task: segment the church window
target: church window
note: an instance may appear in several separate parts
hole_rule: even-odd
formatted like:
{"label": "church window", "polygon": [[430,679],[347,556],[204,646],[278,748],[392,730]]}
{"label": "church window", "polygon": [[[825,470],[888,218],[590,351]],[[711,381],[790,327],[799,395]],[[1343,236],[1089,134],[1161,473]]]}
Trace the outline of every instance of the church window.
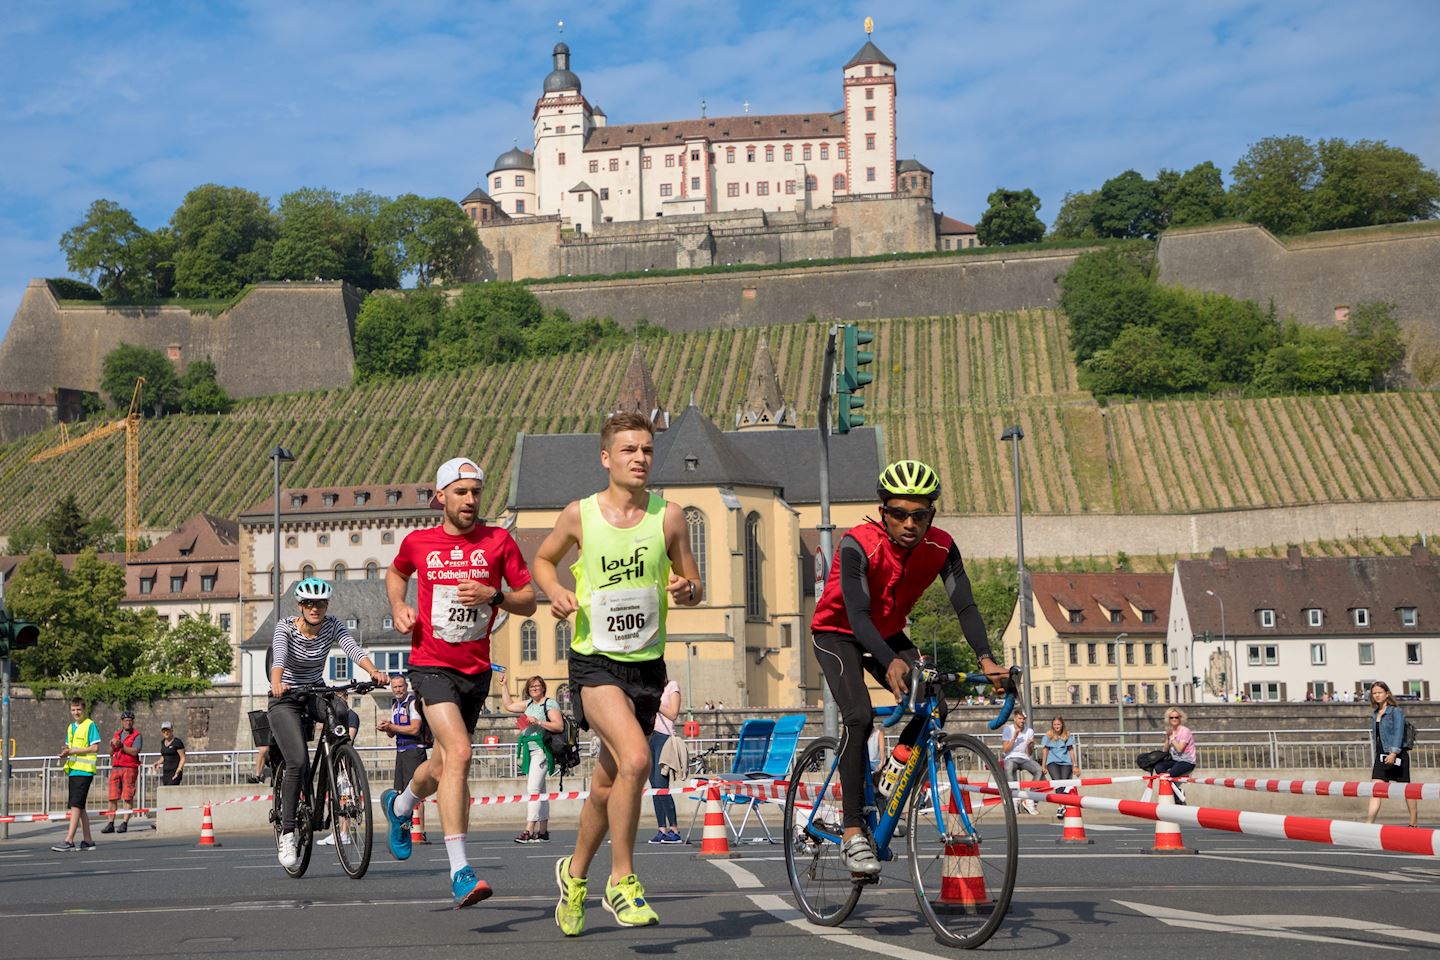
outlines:
{"label": "church window", "polygon": [[605,187],[602,187],[599,192],[600,194],[600,200],[605,201],[609,201],[609,189]]}
{"label": "church window", "polygon": [[727,197],[737,197],[740,195],[739,184],[734,182],[727,184]]}
{"label": "church window", "polygon": [[619,162],[618,158],[611,158],[608,163],[608,170],[611,172],[617,172],[619,168]]}
{"label": "church window", "polygon": [[522,199],[516,199],[516,213],[525,213],[525,201]]}
{"label": "church window", "polygon": [[787,180],[785,183],[785,193],[788,195],[793,195],[796,191],[796,180]]}
{"label": "church window", "polygon": [[867,87],[865,90],[865,100],[874,100],[874,87]]}
{"label": "church window", "polygon": [[873,183],[876,179],[876,167],[866,167],[866,180]]}
{"label": "church window", "polygon": [[641,169],[651,169],[652,163],[652,158],[649,156],[645,156],[641,158]]}
{"label": "church window", "polygon": [[690,185],[690,190],[699,191],[701,188],[701,178],[697,176],[691,178]]}
{"label": "church window", "polygon": [[810,144],[804,144],[802,147],[802,160],[807,161],[812,160],[812,149]]}
{"label": "church window", "polygon": [[746,149],[746,159],[748,163],[753,163],[756,159],[756,149],[752,146],[748,146]]}
{"label": "church window", "polygon": [[774,158],[774,149],[773,145],[767,145],[765,148],[765,162],[773,162]]}
{"label": "church window", "polygon": [[751,513],[747,518],[745,530],[745,599],[747,620],[763,620],[763,597],[762,556],[760,544],[760,527],[761,519],[758,513]]}
{"label": "church window", "polygon": [[667,154],[664,159],[666,160],[664,165],[668,168],[675,167],[675,155],[671,155]]}
{"label": "church window", "polygon": [[760,196],[768,196],[770,191],[770,185],[768,181],[759,181],[756,185],[756,194]]}
{"label": "church window", "polygon": [[866,133],[866,150],[874,150],[876,146],[876,135],[872,133]]}
{"label": "church window", "polygon": [[521,627],[521,662],[535,662],[538,658],[538,628],[533,620],[526,619]]}
{"label": "church window", "polygon": [[516,175],[515,180],[515,187],[524,187],[525,183],[525,179],[524,175]]}
{"label": "church window", "polygon": [[566,154],[563,152],[559,152],[557,155],[557,165],[562,166],[566,164]]}
{"label": "church window", "polygon": [[805,179],[805,187],[807,191],[812,192],[818,189],[818,178],[814,175],[807,175]]}
{"label": "church window", "polygon": [[833,191],[837,193],[845,192],[845,178],[844,174],[836,174],[833,179]]}
{"label": "church window", "polygon": [[783,147],[783,160],[788,162],[793,160],[793,146],[788,144]]}
{"label": "church window", "polygon": [[734,147],[728,147],[726,150],[726,162],[733,164],[736,160],[736,151]]}
{"label": "church window", "polygon": [[669,197],[673,195],[673,185],[670,183],[662,183],[660,186],[660,196],[665,197]]}
{"label": "church window", "polygon": [[875,119],[875,107],[865,107],[865,120],[873,122]]}
{"label": "church window", "polygon": [[703,593],[706,583],[706,576],[708,564],[706,550],[706,521],[703,513],[695,507],[684,509],[684,514],[692,552],[695,558],[699,574],[699,582]]}
{"label": "church window", "polygon": [[821,160],[829,160],[829,144],[821,144],[819,148]]}
{"label": "church window", "polygon": [[555,658],[557,662],[562,662],[568,659],[571,644],[573,637],[573,631],[571,623],[567,620],[557,622],[555,629]]}
{"label": "church window", "polygon": [[844,160],[846,157],[846,146],[842,143],[837,145],[837,159]]}
{"label": "church window", "polygon": [[588,173],[598,173],[599,169],[599,164],[598,160],[593,159],[588,162]]}

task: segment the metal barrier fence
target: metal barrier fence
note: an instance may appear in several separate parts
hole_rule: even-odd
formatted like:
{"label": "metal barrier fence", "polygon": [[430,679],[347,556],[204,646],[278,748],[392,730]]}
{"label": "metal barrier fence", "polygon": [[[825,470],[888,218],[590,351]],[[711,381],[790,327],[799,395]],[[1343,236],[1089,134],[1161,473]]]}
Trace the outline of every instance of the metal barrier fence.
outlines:
{"label": "metal barrier fence", "polygon": [[[1281,731],[1196,731],[1201,768],[1253,770],[1278,769],[1368,769],[1374,759],[1369,735],[1344,728],[1331,730]],[[55,757],[13,757],[10,797],[11,814],[62,810],[67,795],[63,762]],[[1152,733],[1122,735],[1114,731],[1092,731],[1076,735],[1081,770],[1132,770],[1138,753],[1160,747],[1164,739]],[[256,750],[251,748],[228,751],[187,751],[183,785],[239,786],[255,771]],[[513,744],[474,744],[471,781],[515,780],[514,793],[524,792],[524,779]],[[689,740],[693,775],[720,775],[732,769],[736,745],[735,738]],[[381,790],[393,780],[395,750],[390,746],[358,747],[375,790]],[[152,806],[160,780],[151,765],[159,754],[144,754],[137,782],[135,807]],[[1411,754],[1414,767],[1421,770],[1440,767],[1440,740],[1421,740]],[[109,760],[101,757],[90,807],[106,804]],[[591,775],[594,763],[590,742],[583,742],[581,766],[566,777],[577,783]],[[981,738],[999,754],[1000,735],[986,732]],[[813,738],[802,738],[797,753]]]}

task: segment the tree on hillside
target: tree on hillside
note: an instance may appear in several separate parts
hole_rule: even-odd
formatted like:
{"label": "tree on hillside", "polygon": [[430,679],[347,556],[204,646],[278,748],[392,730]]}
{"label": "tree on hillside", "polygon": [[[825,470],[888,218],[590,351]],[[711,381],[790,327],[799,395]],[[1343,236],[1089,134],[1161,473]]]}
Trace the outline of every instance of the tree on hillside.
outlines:
{"label": "tree on hillside", "polygon": [[424,362],[426,369],[432,371],[458,370],[484,363],[496,363],[517,359],[527,354],[526,330],[539,324],[544,315],[538,300],[526,286],[513,283],[491,283],[468,286],[441,316],[439,328],[429,347]]}
{"label": "tree on hillside", "polygon": [[93,549],[99,553],[116,552],[122,545],[115,522],[103,516],[86,516],[73,494],[67,494],[51,508],[50,512],[36,524],[19,524],[12,528],[7,543],[7,548],[12,555],[27,555],[42,548],[54,553],[78,553],[86,549]]}
{"label": "tree on hillside", "polygon": [[1097,396],[1120,394],[1166,394],[1204,389],[1208,384],[1204,363],[1194,352],[1174,345],[1155,327],[1129,326],[1122,330],[1109,347],[1096,352],[1082,367],[1082,379]]}
{"label": "tree on hillside", "polygon": [[1050,236],[1055,239],[1085,239],[1097,237],[1093,224],[1093,206],[1099,191],[1066,193],[1059,211],[1052,226]]}
{"label": "tree on hillside", "polygon": [[1091,207],[1092,225],[1098,236],[1121,238],[1153,238],[1163,226],[1163,216],[1158,185],[1133,170],[1129,170],[1103,183]]}
{"label": "tree on hillside", "polygon": [[366,298],[357,315],[355,337],[355,374],[357,382],[412,375],[421,372],[426,351],[437,330],[446,307],[445,294],[437,288],[423,288],[398,294],[373,295]]}
{"label": "tree on hillside", "polygon": [[167,226],[151,231],[145,231],[133,246],[134,256],[131,280],[132,295],[143,299],[164,299],[174,295],[176,242],[173,232]]}
{"label": "tree on hillside", "polygon": [[204,360],[191,361],[180,381],[179,407],[182,412],[190,414],[217,414],[230,412],[232,401],[217,380],[217,370],[212,360],[207,356]]}
{"label": "tree on hillside", "polygon": [[1061,279],[1061,306],[1068,316],[1071,332],[1071,344],[1077,363],[1082,363],[1098,350],[1108,346],[1126,326],[1152,323],[1151,303],[1153,288],[1149,278],[1153,255],[1149,252],[1107,248],[1083,254],[1077,258]]}
{"label": "tree on hillside", "polygon": [[202,612],[197,616],[183,619],[172,629],[158,631],[150,635],[142,648],[137,664],[140,669],[153,673],[170,676],[205,679],[229,673],[233,666],[233,655],[228,633],[212,622],[209,612]]}
{"label": "tree on hillside", "polygon": [[105,356],[102,365],[101,389],[110,399],[113,406],[123,410],[128,409],[137,377],[144,376],[146,381],[141,393],[140,402],[145,415],[154,417],[179,409],[180,385],[171,362],[158,350],[123,342]]}
{"label": "tree on hillside", "polygon": [[1381,141],[1363,140],[1351,143],[1338,139],[1321,139],[1315,147],[1320,166],[1319,179],[1312,196],[1313,230],[1337,229],[1435,218],[1440,212],[1440,175],[1424,166],[1414,154]]}
{"label": "tree on hillside", "polygon": [[1220,169],[1212,162],[1206,160],[1172,179],[1166,176],[1174,171],[1163,171],[1156,177],[1161,189],[1161,204],[1165,226],[1179,226],[1208,223],[1221,219],[1227,215],[1227,200]]}
{"label": "tree on hillside", "polygon": [[1371,386],[1382,387],[1395,384],[1400,378],[1406,355],[1406,345],[1394,304],[1386,302],[1368,302],[1357,305],[1350,311],[1346,331],[1353,354],[1368,373]]}
{"label": "tree on hillside", "polygon": [[92,279],[107,298],[116,299],[134,295],[137,287],[138,245],[146,233],[129,211],[110,200],[98,199],[91,204],[84,219],[62,235],[59,245],[66,258],[68,268],[74,272]]}
{"label": "tree on hillside", "polygon": [[236,295],[245,285],[266,278],[277,228],[267,199],[254,192],[240,188],[206,184],[191,190],[171,217],[171,224],[176,244],[175,267],[175,289],[179,296],[224,298]]}
{"label": "tree on hillside", "polygon": [[380,218],[386,199],[363,191],[344,197],[331,190],[306,188],[284,195],[277,210],[278,236],[272,251],[268,271],[271,279],[309,280],[316,278],[347,281],[366,290],[398,286],[399,272],[393,248],[382,242]]}
{"label": "tree on hillside", "polygon": [[479,243],[473,226],[457,203],[446,198],[423,198],[414,194],[403,194],[385,206],[380,217],[380,235],[398,251],[396,258],[402,272],[415,272],[418,285],[423,286],[438,281],[458,280],[463,276],[470,256]]}
{"label": "tree on hillside", "polygon": [[988,206],[977,227],[978,240],[985,246],[1000,246],[1040,241],[1044,234],[1044,225],[1037,214],[1042,202],[1031,189],[1013,190],[998,188],[987,197]]}
{"label": "tree on hillside", "polygon": [[1235,215],[1248,222],[1261,225],[1278,234],[1302,233],[1313,228],[1311,194],[1318,182],[1320,165],[1316,150],[1305,138],[1299,136],[1267,137],[1252,145],[1231,170],[1230,206]]}

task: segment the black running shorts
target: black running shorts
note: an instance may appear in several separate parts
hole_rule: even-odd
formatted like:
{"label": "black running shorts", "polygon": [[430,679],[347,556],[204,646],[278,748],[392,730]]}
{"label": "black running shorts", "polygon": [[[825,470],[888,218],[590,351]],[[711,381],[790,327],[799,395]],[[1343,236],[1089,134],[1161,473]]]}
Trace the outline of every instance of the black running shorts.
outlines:
{"label": "black running shorts", "polygon": [[419,666],[410,668],[408,677],[416,695],[418,707],[422,717],[426,704],[443,703],[453,703],[458,706],[467,731],[473,735],[485,700],[489,696],[491,671],[486,670],[476,674],[467,674],[445,667]]}
{"label": "black running shorts", "polygon": [[94,775],[84,774],[67,775],[68,787],[68,807],[84,809],[86,805],[90,789],[94,779]]}
{"label": "black running shorts", "polygon": [[668,681],[666,665],[663,658],[635,662],[615,660],[600,654],[584,654],[572,651],[569,658],[569,676],[571,688],[574,694],[572,702],[577,723],[584,729],[589,729],[584,713],[581,691],[584,687],[619,686],[634,704],[637,718],[647,738],[653,731],[655,718],[659,710],[661,695]]}

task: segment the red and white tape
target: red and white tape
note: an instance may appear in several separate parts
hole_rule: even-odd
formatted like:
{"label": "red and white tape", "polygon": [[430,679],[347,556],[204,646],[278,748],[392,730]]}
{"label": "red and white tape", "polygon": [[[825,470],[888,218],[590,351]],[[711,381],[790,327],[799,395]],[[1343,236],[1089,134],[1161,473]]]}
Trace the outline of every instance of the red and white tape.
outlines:
{"label": "red and white tape", "polygon": [[1287,793],[1299,795],[1332,796],[1359,798],[1376,797],[1433,800],[1440,799],[1440,783],[1391,783],[1368,781],[1360,782],[1239,778],[1183,778],[1195,784],[1274,793]]}

